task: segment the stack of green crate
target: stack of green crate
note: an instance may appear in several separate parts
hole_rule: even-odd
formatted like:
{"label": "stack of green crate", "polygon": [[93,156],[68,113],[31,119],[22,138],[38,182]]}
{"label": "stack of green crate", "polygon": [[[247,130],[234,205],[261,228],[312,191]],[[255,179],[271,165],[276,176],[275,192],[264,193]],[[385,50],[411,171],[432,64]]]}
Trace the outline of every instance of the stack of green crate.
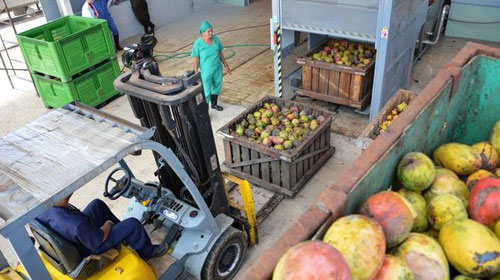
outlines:
{"label": "stack of green crate", "polygon": [[116,58],[115,48],[109,28],[105,20],[86,18],[75,16],[67,16],[22,33],[18,34],[17,39],[27,65],[32,74],[34,82],[46,107],[55,108],[62,106],[76,99],[90,106],[98,106],[119,93],[113,87],[113,80],[120,75],[120,70]]}

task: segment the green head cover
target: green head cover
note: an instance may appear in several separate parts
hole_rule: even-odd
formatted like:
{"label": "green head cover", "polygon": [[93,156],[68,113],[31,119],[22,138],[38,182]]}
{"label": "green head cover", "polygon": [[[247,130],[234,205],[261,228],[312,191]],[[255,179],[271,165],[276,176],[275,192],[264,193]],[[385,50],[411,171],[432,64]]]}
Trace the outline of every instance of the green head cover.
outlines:
{"label": "green head cover", "polygon": [[201,23],[200,28],[200,33],[204,33],[207,30],[213,27],[211,25],[208,21],[205,21]]}

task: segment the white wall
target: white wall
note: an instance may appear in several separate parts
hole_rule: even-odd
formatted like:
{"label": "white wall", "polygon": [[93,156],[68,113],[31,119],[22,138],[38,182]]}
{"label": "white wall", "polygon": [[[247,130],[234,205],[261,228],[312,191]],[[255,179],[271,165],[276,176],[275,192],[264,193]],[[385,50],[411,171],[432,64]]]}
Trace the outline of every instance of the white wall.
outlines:
{"label": "white wall", "polygon": [[[151,21],[158,27],[183,18],[192,13],[199,11],[216,4],[216,0],[147,0],[151,17]],[[120,34],[120,40],[126,39],[144,32],[142,25],[138,22],[133,14],[129,1],[123,1],[119,6],[111,6],[110,11],[115,22],[118,27]]]}

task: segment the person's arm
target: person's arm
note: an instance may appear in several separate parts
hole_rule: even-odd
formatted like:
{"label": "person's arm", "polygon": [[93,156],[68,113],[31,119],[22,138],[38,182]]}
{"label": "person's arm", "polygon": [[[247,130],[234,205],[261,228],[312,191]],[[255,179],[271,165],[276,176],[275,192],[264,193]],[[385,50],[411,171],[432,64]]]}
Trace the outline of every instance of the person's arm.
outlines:
{"label": "person's arm", "polygon": [[193,47],[190,56],[193,57],[194,67],[195,74],[199,72],[200,64],[200,53],[198,45],[198,40],[197,40],[193,43]]}
{"label": "person's arm", "polygon": [[219,56],[221,60],[223,65],[226,69],[227,73],[230,74],[232,73],[230,68],[226,60],[225,59],[225,58],[222,51],[220,51],[219,54]]}
{"label": "person's arm", "polygon": [[199,57],[194,57],[194,69],[195,73],[198,73],[199,71],[199,61],[200,61]]}
{"label": "person's arm", "polygon": [[105,242],[109,236],[109,235],[111,231],[112,227],[115,224],[112,221],[108,220],[99,228],[101,229],[103,233],[102,242]]}
{"label": "person's arm", "polygon": [[[109,233],[111,229],[111,226],[105,226],[109,227],[109,231],[105,229],[100,228],[94,225],[88,220],[82,220],[76,227],[76,236],[82,245],[83,245],[88,249],[93,251],[100,247],[105,240],[109,237]],[[105,233],[105,230],[109,232]]]}

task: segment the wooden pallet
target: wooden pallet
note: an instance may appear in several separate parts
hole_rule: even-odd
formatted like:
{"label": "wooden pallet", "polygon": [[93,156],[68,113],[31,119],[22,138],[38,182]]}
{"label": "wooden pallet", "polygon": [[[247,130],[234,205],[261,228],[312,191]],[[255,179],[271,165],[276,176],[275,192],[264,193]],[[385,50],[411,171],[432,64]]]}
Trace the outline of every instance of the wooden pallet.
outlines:
{"label": "wooden pallet", "polygon": [[[288,197],[293,197],[300,189],[319,169],[334,152],[335,148],[330,145],[330,128],[334,113],[299,102],[270,97],[266,97],[236,117],[218,131],[218,134],[223,136],[225,159],[222,168],[226,172],[247,180],[256,185]],[[237,125],[246,115],[255,111],[266,102],[275,103],[281,107],[297,105],[300,110],[307,110],[314,115],[322,115],[327,119],[305,139],[300,145],[291,150],[279,150],[256,143],[232,133]]]}
{"label": "wooden pallet", "polygon": [[297,59],[297,63],[302,65],[302,86],[295,92],[302,96],[307,96],[311,98],[344,105],[362,110],[369,104],[373,82],[374,72],[374,59],[366,67],[362,68],[318,61],[312,59],[312,55],[322,49],[323,44],[308,53],[305,57],[301,57]]}

